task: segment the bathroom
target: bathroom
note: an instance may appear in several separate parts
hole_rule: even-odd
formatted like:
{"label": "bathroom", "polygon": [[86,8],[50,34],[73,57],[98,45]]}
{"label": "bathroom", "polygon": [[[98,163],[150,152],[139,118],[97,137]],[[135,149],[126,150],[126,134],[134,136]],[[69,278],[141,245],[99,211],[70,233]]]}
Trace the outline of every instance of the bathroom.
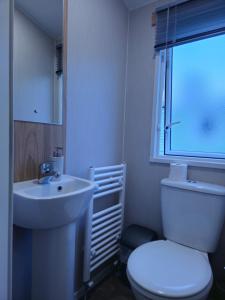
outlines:
{"label": "bathroom", "polygon": [[[225,146],[223,133],[224,83],[225,58],[222,54],[225,46],[224,31],[225,4],[223,0],[37,0],[0,0],[0,35],[2,40],[0,77],[4,83],[0,90],[0,135],[1,139],[0,156],[1,173],[0,236],[1,253],[0,258],[0,300],[29,300],[116,299],[120,300],[145,299],[225,299],[225,231],[222,227],[225,209],[222,202],[216,200],[224,199],[225,175]],[[193,219],[188,218],[183,236],[195,231],[190,226],[195,219],[199,202],[193,195],[207,198],[212,213],[197,215],[196,233],[207,227],[208,236],[204,237],[207,242],[213,226],[215,232],[210,238],[218,237],[212,249],[197,247],[168,236],[165,229],[165,211],[162,200],[174,189],[192,195],[188,201],[193,209]],[[118,201],[118,214],[110,214],[120,222],[114,244],[110,242],[102,248],[100,265],[91,273],[90,256],[91,226],[98,223],[90,223],[102,211],[116,207]],[[190,262],[190,276],[186,277],[187,260],[182,270],[176,265],[181,256],[167,256],[174,264],[167,262],[179,275],[168,283],[174,286],[166,292],[167,280],[175,274],[165,267],[164,274],[159,275],[159,282],[154,281],[161,262],[160,253],[148,257],[154,246],[167,239],[169,243],[190,250],[194,257]],[[139,282],[137,287],[129,274],[129,265],[146,245],[150,247],[146,257],[156,261],[155,269],[140,272],[144,279],[153,276],[151,284],[161,284],[156,292],[154,286],[145,287]],[[169,177],[173,187],[166,185],[162,180]],[[197,268],[198,258],[207,269]],[[97,186],[100,181],[109,182],[108,186]],[[138,277],[138,267],[134,273]]]}

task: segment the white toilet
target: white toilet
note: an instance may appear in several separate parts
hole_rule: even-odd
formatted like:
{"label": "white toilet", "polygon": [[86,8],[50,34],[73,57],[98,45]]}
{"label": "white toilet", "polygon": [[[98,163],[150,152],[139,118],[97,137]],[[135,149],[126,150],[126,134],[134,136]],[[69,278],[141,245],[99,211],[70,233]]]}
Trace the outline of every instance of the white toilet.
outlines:
{"label": "white toilet", "polygon": [[128,260],[127,274],[133,291],[137,300],[157,300],[174,299],[197,300],[207,299],[213,281],[213,277],[207,253],[215,251],[224,221],[225,209],[225,187],[206,183],[189,181],[175,181],[168,179],[161,180],[161,205],[164,234],[167,239],[144,244],[133,251]]}

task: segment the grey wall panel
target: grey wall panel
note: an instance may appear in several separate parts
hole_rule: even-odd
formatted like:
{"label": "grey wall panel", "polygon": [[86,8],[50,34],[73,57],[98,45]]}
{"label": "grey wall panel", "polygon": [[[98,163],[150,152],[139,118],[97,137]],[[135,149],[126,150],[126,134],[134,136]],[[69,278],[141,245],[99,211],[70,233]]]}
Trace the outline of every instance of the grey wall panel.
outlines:
{"label": "grey wall panel", "polygon": [[12,188],[11,184],[12,180],[12,123],[11,106],[12,102],[11,95],[11,53],[11,6],[10,8],[11,2],[8,0],[0,0],[0,38],[1,44],[0,67],[0,142],[0,164],[1,168],[0,179],[0,188],[1,192],[0,197],[0,269],[0,299],[11,299],[11,244],[12,222],[12,200],[11,196]]}
{"label": "grey wall panel", "polygon": [[[101,166],[113,164],[121,162],[122,157],[123,124],[125,89],[125,80],[128,24],[128,12],[123,2],[119,0],[75,0],[70,0],[68,12],[68,55],[67,92],[68,96],[67,101],[67,121],[66,172],[69,174],[84,177],[88,177],[88,171],[90,166]],[[77,238],[77,244],[79,249],[77,261],[82,261],[83,229],[86,221],[82,217],[79,222]],[[77,263],[76,270],[79,278],[76,281],[76,289],[79,287],[82,274],[82,264]]]}
{"label": "grey wall panel", "polygon": [[102,166],[106,164],[113,164],[121,161],[123,125],[123,110],[125,83],[125,73],[128,13],[123,3],[119,0],[112,0],[108,1],[100,0],[78,0],[74,1],[69,1],[68,32],[68,76],[67,123],[67,151],[66,156],[67,172],[81,176],[87,176],[87,171],[90,166]]}

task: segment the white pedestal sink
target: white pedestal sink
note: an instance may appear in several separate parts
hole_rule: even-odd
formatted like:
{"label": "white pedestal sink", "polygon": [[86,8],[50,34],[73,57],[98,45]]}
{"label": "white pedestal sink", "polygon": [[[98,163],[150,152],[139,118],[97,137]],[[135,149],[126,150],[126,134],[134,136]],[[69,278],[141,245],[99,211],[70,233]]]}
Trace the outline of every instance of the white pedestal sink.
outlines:
{"label": "white pedestal sink", "polygon": [[37,180],[15,183],[14,186],[14,224],[23,228],[32,229],[32,300],[73,300],[74,286],[75,245],[76,223],[77,218],[83,214],[91,199],[95,185],[90,181],[66,175],[62,175],[59,181],[53,181],[48,184],[40,185]]}

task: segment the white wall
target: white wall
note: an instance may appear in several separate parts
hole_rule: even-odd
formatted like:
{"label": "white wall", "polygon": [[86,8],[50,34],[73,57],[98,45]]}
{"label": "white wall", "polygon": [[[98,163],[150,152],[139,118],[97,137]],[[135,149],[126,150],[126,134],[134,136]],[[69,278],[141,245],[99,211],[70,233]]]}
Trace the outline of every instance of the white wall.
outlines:
{"label": "white wall", "polygon": [[[14,12],[14,119],[16,120],[31,121],[45,123],[51,123],[53,119],[54,81],[55,43],[51,38],[36,25],[32,22],[23,14],[19,10],[15,9]],[[36,108],[37,113],[33,113]]]}
{"label": "white wall", "polygon": [[121,162],[122,156],[123,116],[124,100],[126,56],[128,17],[128,12],[121,0],[75,0],[77,1],[70,0],[68,22],[69,26],[68,39],[68,77],[67,92],[68,96],[67,101],[67,172],[71,174],[86,177],[90,166],[101,166]]}
{"label": "white wall", "polygon": [[12,133],[11,102],[11,95],[10,90],[11,86],[10,53],[10,21],[11,23],[10,14],[10,1],[6,0],[0,0],[0,38],[1,44],[0,67],[0,142],[0,164],[1,168],[0,177],[0,249],[0,299],[4,299],[11,300],[11,267],[12,253],[11,249],[12,243],[12,199],[11,195],[12,191]]}
{"label": "white wall", "polygon": [[[125,90],[126,57],[127,45],[128,12],[121,0],[69,0],[68,19],[68,59],[67,66],[68,70],[67,75],[67,125],[66,148],[66,172],[69,174],[84,177],[88,177],[89,166],[101,166],[120,163],[122,159],[123,121]],[[78,278],[76,288],[79,288],[82,271],[82,247],[83,243],[82,234],[84,225],[84,219],[82,218],[79,225],[77,247],[77,266],[76,270]]]}
{"label": "white wall", "polygon": [[[127,98],[126,115],[126,154],[125,158],[128,165],[126,209],[126,219],[127,223],[136,223],[144,225],[153,229],[161,233],[160,194],[160,180],[168,175],[169,170],[168,165],[152,163],[149,162],[151,137],[151,125],[153,102],[154,64],[154,43],[155,29],[151,25],[151,16],[157,5],[158,7],[170,1],[158,1],[158,2],[130,12],[129,44],[128,67]],[[225,185],[225,172],[221,170],[201,168],[189,168],[189,177],[192,179],[221,184]]]}

